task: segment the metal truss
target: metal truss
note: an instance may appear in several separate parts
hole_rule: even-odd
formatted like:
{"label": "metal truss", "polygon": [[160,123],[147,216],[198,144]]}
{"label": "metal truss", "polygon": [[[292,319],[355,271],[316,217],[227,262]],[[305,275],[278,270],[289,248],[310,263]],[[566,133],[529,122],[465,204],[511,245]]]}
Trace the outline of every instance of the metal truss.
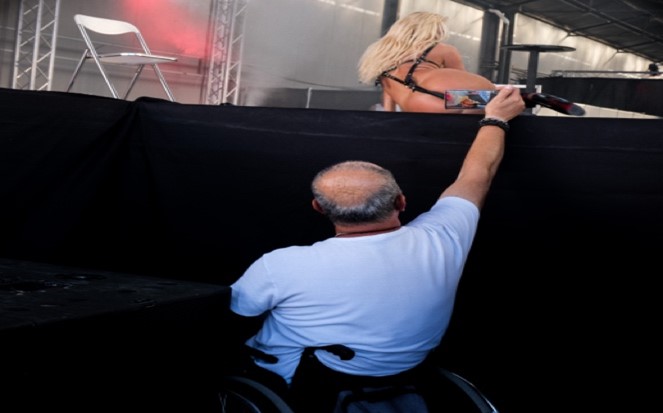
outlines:
{"label": "metal truss", "polygon": [[58,21],[60,0],[21,0],[18,20],[12,80],[12,88],[26,90],[51,90],[58,28]]}
{"label": "metal truss", "polygon": [[229,103],[236,105],[239,99],[244,33],[244,21],[248,0],[214,0],[212,8],[212,15],[209,46],[210,50],[208,72],[206,78],[206,95],[204,101],[208,104],[216,105]]}

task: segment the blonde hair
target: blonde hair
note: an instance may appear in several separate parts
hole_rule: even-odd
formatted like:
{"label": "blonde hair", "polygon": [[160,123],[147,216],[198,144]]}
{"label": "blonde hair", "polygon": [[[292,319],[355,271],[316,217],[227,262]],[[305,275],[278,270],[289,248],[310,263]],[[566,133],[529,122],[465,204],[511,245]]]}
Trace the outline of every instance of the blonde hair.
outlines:
{"label": "blonde hair", "polygon": [[446,24],[447,17],[431,12],[414,12],[395,22],[384,36],[377,41],[369,45],[359,60],[358,67],[359,81],[371,85],[381,73],[408,60],[416,59],[428,47],[441,42],[448,37],[448,30]]}

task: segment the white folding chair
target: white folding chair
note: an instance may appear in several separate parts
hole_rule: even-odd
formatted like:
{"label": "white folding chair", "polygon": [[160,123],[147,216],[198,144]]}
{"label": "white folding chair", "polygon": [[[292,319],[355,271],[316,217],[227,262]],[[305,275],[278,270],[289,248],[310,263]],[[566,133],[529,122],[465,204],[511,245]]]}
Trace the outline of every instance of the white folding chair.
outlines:
{"label": "white folding chair", "polygon": [[[176,62],[177,58],[152,54],[145,40],[136,26],[128,22],[76,14],[74,19],[81,33],[87,48],[82,55],[67,87],[67,92],[70,91],[85,62],[90,59],[94,60],[106,84],[115,98],[119,98],[119,94],[110,79],[103,64],[114,64],[136,66],[136,70],[123,97],[125,100],[133,88],[145,65],[151,65],[163,88],[170,101],[176,101],[160,69],[157,64]],[[88,31],[95,32],[107,36],[120,36],[133,32],[143,52],[126,52],[98,53]]]}

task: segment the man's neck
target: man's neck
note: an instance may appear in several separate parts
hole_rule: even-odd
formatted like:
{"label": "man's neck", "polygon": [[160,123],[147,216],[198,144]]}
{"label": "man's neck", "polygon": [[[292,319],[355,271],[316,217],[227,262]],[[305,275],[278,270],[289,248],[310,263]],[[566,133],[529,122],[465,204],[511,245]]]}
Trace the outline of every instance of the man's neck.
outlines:
{"label": "man's neck", "polygon": [[340,225],[335,225],[336,237],[351,237],[373,235],[385,233],[397,230],[401,227],[400,221],[396,218],[384,222],[364,224],[352,226]]}

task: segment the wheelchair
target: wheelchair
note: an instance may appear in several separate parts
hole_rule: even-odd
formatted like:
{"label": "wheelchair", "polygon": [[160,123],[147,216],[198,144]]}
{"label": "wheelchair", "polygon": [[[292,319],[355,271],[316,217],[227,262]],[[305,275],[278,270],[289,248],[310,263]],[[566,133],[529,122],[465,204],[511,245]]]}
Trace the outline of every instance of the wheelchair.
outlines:
{"label": "wheelchair", "polygon": [[[445,388],[441,393],[449,394],[449,389],[453,390],[455,402],[447,407],[444,400],[437,400],[429,409],[431,393],[429,389],[426,398],[416,384],[394,384],[377,388],[368,386],[361,389],[349,389],[338,394],[336,407],[333,413],[374,413],[440,413],[444,412],[465,413],[498,413],[497,408],[473,383],[460,375],[444,368],[434,367],[435,376],[434,391],[438,385]],[[277,392],[260,380],[238,374],[229,374],[223,377],[216,392],[220,413],[321,413],[318,411],[298,411]],[[324,347],[306,348],[302,359],[312,355],[315,350],[321,349],[332,352],[342,359],[348,359],[355,355],[352,350],[342,345],[333,345]],[[251,348],[252,357],[257,357],[269,362],[276,362],[274,357]]]}

